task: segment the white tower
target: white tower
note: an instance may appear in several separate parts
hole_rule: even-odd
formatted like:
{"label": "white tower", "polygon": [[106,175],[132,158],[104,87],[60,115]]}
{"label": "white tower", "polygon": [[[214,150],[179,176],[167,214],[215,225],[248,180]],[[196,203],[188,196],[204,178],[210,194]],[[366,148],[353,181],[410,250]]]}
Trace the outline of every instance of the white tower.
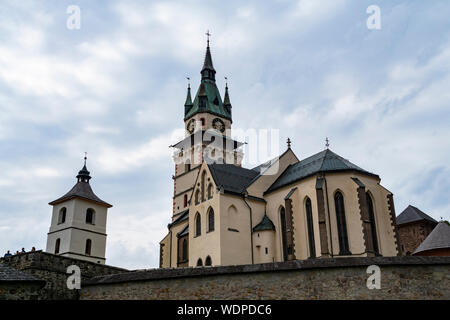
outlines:
{"label": "white tower", "polygon": [[85,156],[84,161],[84,166],[77,176],[77,182],[73,188],[66,194],[60,198],[49,203],[53,208],[52,219],[47,241],[46,252],[102,264],[105,264],[107,209],[113,206],[99,199],[93,192],[89,183],[91,173],[87,170],[86,163],[87,158]]}

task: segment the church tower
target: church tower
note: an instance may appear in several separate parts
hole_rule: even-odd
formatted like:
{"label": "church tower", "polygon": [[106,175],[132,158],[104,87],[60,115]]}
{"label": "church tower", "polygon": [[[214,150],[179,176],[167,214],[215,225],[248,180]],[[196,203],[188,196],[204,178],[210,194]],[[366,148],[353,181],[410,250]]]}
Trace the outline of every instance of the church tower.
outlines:
{"label": "church tower", "polygon": [[98,198],[94,193],[89,182],[91,178],[90,173],[87,169],[86,164],[86,156],[84,159],[84,165],[76,177],[77,181],[74,187],[65,195],[49,203],[53,208],[52,219],[47,241],[46,252],[102,264],[105,264],[107,209],[113,206]]}
{"label": "church tower", "polygon": [[187,210],[198,172],[202,163],[223,163],[241,166],[243,154],[239,149],[243,143],[231,139],[232,109],[227,83],[225,89],[223,101],[216,83],[216,71],[213,64],[209,40],[210,33],[207,33],[208,37],[205,57],[201,73],[201,81],[195,96],[192,101],[190,84],[188,84],[186,100],[184,106],[185,139],[171,146],[175,149],[173,157],[175,164],[173,207],[173,221]]}

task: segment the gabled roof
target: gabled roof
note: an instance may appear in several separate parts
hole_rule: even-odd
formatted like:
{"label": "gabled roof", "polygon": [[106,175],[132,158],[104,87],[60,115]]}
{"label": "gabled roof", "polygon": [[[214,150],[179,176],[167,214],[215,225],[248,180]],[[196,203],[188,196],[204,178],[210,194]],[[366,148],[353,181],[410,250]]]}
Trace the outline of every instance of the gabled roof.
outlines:
{"label": "gabled roof", "polygon": [[254,232],[268,230],[274,230],[275,232],[275,227],[273,223],[270,219],[265,213],[260,223],[256,225],[253,229]]}
{"label": "gabled roof", "polygon": [[223,187],[225,191],[238,194],[243,194],[246,188],[258,174],[258,172],[253,170],[244,168],[231,164],[218,164],[214,163],[208,165],[212,176],[217,187]]}
{"label": "gabled roof", "polygon": [[182,211],[176,219],[171,223],[168,226],[169,230],[173,225],[175,225],[188,219],[189,217],[189,209],[185,209],[187,210]]}
{"label": "gabled roof", "polygon": [[424,241],[418,247],[413,254],[421,252],[430,250],[439,249],[450,248],[450,227],[446,222],[441,221],[437,225]]}
{"label": "gabled roof", "polygon": [[297,181],[308,177],[317,173],[324,172],[357,171],[380,179],[378,175],[369,172],[352,163],[346,159],[340,156],[328,149],[327,149],[289,166],[269,188],[266,193],[273,191]]}
{"label": "gabled roof", "polygon": [[8,266],[4,264],[0,263],[0,282],[31,282],[40,283],[45,286],[45,281],[37,278],[29,274]]}
{"label": "gabled roof", "polygon": [[82,181],[78,181],[72,189],[67,193],[61,197],[49,203],[51,205],[55,205],[62,202],[76,198],[79,198],[94,202],[100,205],[108,207],[112,207],[112,205],[102,200],[94,194],[89,182]]}
{"label": "gabled roof", "polygon": [[439,223],[434,219],[426,214],[416,207],[409,205],[406,209],[402,211],[402,212],[396,219],[396,224],[399,225],[424,220],[435,224]]}

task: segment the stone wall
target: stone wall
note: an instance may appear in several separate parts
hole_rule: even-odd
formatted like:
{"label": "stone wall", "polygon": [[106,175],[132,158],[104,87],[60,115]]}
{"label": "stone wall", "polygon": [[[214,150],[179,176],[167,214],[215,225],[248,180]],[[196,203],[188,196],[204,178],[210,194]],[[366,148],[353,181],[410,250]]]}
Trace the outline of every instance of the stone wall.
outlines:
{"label": "stone wall", "polygon": [[0,262],[16,269],[20,270],[46,281],[46,286],[38,290],[38,299],[42,300],[65,299],[75,300],[79,298],[79,290],[71,290],[67,289],[67,277],[70,275],[66,273],[68,266],[73,265],[80,267],[82,280],[86,280],[95,276],[106,275],[110,274],[127,272],[127,270],[110,266],[95,263],[56,255],[40,251],[35,251],[20,254],[5,258],[0,258]]}
{"label": "stone wall", "polygon": [[420,222],[411,223],[397,226],[398,230],[398,234],[400,247],[402,255],[411,255],[433,230],[436,225],[422,221],[418,221]]}
{"label": "stone wall", "polygon": [[16,283],[12,282],[8,283],[0,282],[0,300],[35,300],[39,299],[40,290],[42,286],[38,283],[30,283],[18,282]]}
{"label": "stone wall", "polygon": [[[362,258],[313,259],[254,265],[169,269],[144,270],[93,278],[83,282],[80,299],[91,299],[450,299],[450,257],[365,257]],[[366,283],[369,276],[366,268],[371,265],[378,265],[381,270],[381,289],[368,289]]]}

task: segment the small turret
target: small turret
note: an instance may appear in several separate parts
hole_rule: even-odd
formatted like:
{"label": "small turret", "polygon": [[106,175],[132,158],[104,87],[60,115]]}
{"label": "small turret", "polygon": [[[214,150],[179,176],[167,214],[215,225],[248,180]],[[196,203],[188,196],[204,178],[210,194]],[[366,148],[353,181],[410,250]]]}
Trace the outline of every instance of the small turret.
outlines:
{"label": "small turret", "polygon": [[[232,112],[232,106],[231,104],[229,95],[227,81],[226,84],[225,91],[224,100],[223,104],[227,112],[228,112],[230,116],[231,118]],[[227,80],[226,76],[225,79],[226,80]]]}
{"label": "small turret", "polygon": [[191,90],[189,82],[188,84],[187,95],[185,103],[185,117],[191,109],[193,105],[191,95]]}

